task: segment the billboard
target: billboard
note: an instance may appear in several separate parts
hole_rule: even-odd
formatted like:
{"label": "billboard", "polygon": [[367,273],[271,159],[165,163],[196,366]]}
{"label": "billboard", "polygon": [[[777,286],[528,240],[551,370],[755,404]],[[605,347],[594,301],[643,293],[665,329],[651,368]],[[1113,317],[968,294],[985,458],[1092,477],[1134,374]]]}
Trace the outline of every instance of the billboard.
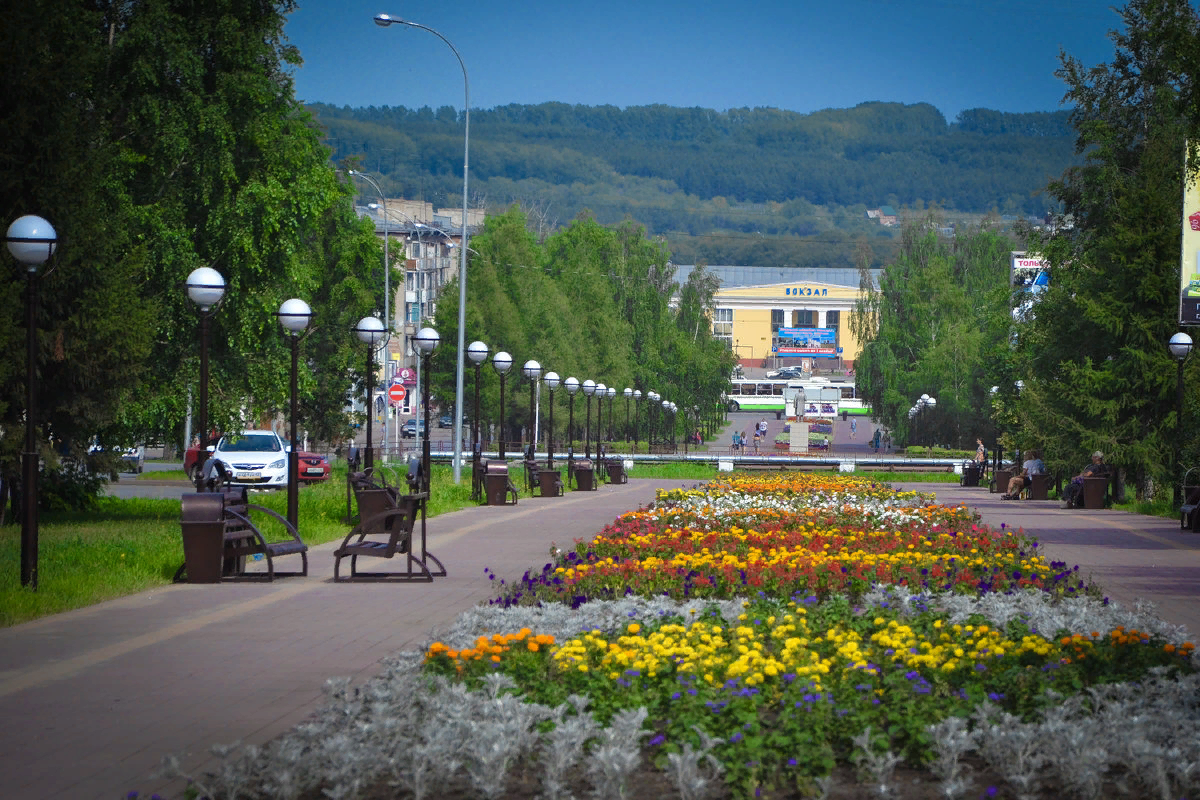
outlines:
{"label": "billboard", "polygon": [[1187,170],[1188,164],[1185,151],[1185,173],[1182,214],[1181,261],[1181,275],[1179,321],[1181,325],[1200,325],[1200,182],[1195,174],[1189,175]]}
{"label": "billboard", "polygon": [[1050,274],[1049,263],[1037,254],[1032,254],[1021,251],[1011,251],[1010,284],[1013,289],[1013,318],[1019,321],[1030,318],[1038,295],[1048,287]]}
{"label": "billboard", "polygon": [[773,342],[772,351],[774,355],[781,357],[827,358],[837,358],[837,328],[790,328],[780,327],[776,333]]}

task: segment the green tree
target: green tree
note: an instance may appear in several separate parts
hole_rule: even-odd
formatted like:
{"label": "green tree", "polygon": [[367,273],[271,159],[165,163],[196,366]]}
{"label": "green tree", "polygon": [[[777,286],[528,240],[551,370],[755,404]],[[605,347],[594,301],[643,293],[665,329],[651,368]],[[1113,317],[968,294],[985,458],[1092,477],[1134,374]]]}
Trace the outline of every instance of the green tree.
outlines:
{"label": "green tree", "polygon": [[1063,472],[1077,471],[1092,450],[1100,449],[1135,480],[1140,494],[1155,481],[1168,480],[1175,427],[1174,402],[1175,365],[1165,347],[1177,327],[1180,205],[1185,142],[1191,139],[1194,170],[1200,111],[1200,18],[1185,0],[1132,0],[1119,11],[1125,28],[1109,34],[1116,48],[1112,62],[1088,68],[1064,53],[1058,73],[1068,86],[1066,101],[1076,107],[1070,118],[1077,132],[1076,149],[1086,159],[1048,187],[1075,224],[1030,240],[1052,263],[1051,284],[1019,338],[1030,374],[1022,402],[1031,436],[1045,444],[1047,463]]}

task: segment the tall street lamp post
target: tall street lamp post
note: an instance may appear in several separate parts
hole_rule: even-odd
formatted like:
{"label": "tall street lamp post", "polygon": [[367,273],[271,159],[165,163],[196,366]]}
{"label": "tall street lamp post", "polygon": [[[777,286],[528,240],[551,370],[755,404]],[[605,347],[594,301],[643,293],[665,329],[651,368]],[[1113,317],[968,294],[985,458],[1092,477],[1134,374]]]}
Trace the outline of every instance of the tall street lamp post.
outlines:
{"label": "tall street lamp post", "polygon": [[500,384],[498,430],[498,459],[505,460],[505,431],[504,398],[505,377],[513,362],[511,355],[502,351],[494,355],[492,359],[492,364],[499,376]]}
{"label": "tall street lamp post", "polygon": [[430,422],[429,399],[429,388],[430,360],[433,352],[439,342],[440,338],[436,330],[427,327],[420,329],[415,338],[416,344],[422,358],[426,379],[422,387],[422,404],[424,408],[423,424],[426,430],[422,448],[421,491],[428,493],[430,489],[430,471],[431,467],[429,429]]}
{"label": "tall street lamp post", "polygon": [[26,270],[25,304],[26,330],[25,440],[22,455],[22,523],[20,553],[20,583],[36,591],[38,574],[38,478],[39,458],[36,446],[36,328],[37,276],[38,268],[52,256],[56,248],[57,234],[48,221],[36,215],[24,215],[13,221],[6,232],[6,241],[9,252]]}
{"label": "tall street lamp post", "polygon": [[[380,198],[384,217],[384,318],[386,329],[390,332],[394,326],[390,312],[391,295],[390,286],[390,276],[391,266],[389,256],[389,242],[390,238],[389,217],[387,206],[387,199],[376,181],[361,171],[349,170],[348,175],[361,178],[369,183],[373,187]],[[389,439],[389,419],[390,409],[385,409],[383,420],[383,435],[385,459],[391,443]],[[391,376],[385,369],[384,380],[390,380]]]}
{"label": "tall street lamp post", "polygon": [[543,379],[547,387],[549,396],[548,401],[547,461],[547,469],[554,470],[554,446],[553,442],[554,430],[553,410],[554,406],[554,390],[560,385],[560,376],[555,372],[552,371],[547,373]]}
{"label": "tall street lamp post", "polygon": [[384,323],[377,317],[369,316],[361,319],[353,330],[361,341],[366,345],[367,353],[365,383],[365,403],[367,412],[366,445],[363,463],[364,469],[369,470],[373,467],[372,432],[372,422],[374,414],[374,363],[373,358],[376,347],[387,340]]}
{"label": "tall street lamp post", "polygon": [[587,398],[587,412],[585,428],[585,459],[590,462],[591,461],[590,442],[590,422],[591,398],[596,392],[597,388],[595,382],[590,379],[586,379],[582,384],[582,389]]}
{"label": "tall street lamp post", "polygon": [[287,500],[287,519],[293,528],[298,528],[298,448],[297,442],[298,400],[298,347],[299,337],[307,328],[312,315],[311,307],[301,299],[293,298],[284,302],[277,313],[280,323],[288,333],[291,355],[290,386],[288,473]]}
{"label": "tall street lamp post", "polygon": [[474,396],[474,411],[472,419],[472,489],[471,500],[478,502],[481,498],[482,486],[480,480],[480,471],[481,453],[479,411],[481,375],[482,362],[486,360],[488,355],[488,346],[481,341],[474,341],[469,345],[467,354],[475,367]]}
{"label": "tall street lamp post", "polygon": [[636,455],[638,449],[639,429],[639,402],[642,397],[642,392],[638,389],[634,389],[632,394],[634,399],[634,430],[633,451]]}
{"label": "tall street lamp post", "polygon": [[624,436],[627,445],[630,441],[630,428],[629,401],[633,394],[632,388],[626,387],[622,393],[625,399],[626,414]]}
{"label": "tall street lamp post", "polygon": [[568,377],[564,382],[564,386],[568,392],[569,398],[568,450],[567,456],[568,466],[568,486],[570,486],[573,479],[574,445],[574,431],[573,410],[574,398],[580,387],[580,383],[575,377]]}
{"label": "tall street lamp post", "polygon": [[[199,436],[200,440],[199,461],[202,467],[208,454],[207,449],[209,442],[208,406],[208,387],[209,373],[208,346],[211,317],[225,294],[225,281],[218,271],[208,267],[200,267],[190,273],[187,279],[186,286],[189,298],[199,307],[201,319],[199,411]],[[199,469],[195,477],[197,491],[203,486],[203,477]]]}
{"label": "tall street lamp post", "polygon": [[530,445],[528,457],[531,461],[536,448],[536,432],[537,426],[536,391],[538,382],[543,372],[541,365],[535,359],[526,361],[522,370],[524,375],[530,384],[530,406],[529,439]]}
{"label": "tall street lamp post", "polygon": [[607,439],[610,443],[614,440],[613,409],[614,399],[617,393],[616,387],[610,386],[607,389],[607,396],[609,400],[609,410],[608,433]]}
{"label": "tall street lamp post", "polygon": [[1177,508],[1183,501],[1180,469],[1182,443],[1183,439],[1184,389],[1184,366],[1193,348],[1193,341],[1189,334],[1180,332],[1173,335],[1169,340],[1168,349],[1177,362],[1177,376],[1176,409],[1177,413],[1175,443],[1174,448],[1174,504]]}
{"label": "tall street lamp post", "polygon": [[383,27],[399,24],[427,31],[442,40],[452,51],[459,63],[463,73],[464,83],[464,154],[460,260],[456,379],[453,475],[455,483],[459,483],[461,478],[462,426],[457,421],[462,419],[464,384],[464,366],[467,290],[468,209],[469,126],[470,114],[469,78],[463,59],[452,43],[438,31],[424,25],[385,14],[379,14],[374,18],[377,25]]}

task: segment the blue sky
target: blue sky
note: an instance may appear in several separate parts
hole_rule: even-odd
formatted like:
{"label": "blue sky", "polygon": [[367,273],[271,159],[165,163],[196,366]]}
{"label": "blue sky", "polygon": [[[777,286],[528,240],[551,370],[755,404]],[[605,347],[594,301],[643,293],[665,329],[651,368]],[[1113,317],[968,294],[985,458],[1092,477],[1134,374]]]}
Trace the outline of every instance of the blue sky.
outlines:
{"label": "blue sky", "polygon": [[960,0],[845,0],[841,3],[774,0],[742,3],[663,0],[579,4],[561,1],[416,3],[393,0],[299,0],[300,8],[289,17],[284,34],[300,51],[305,63],[294,74],[298,99],[350,106],[463,107],[463,76],[451,51],[433,34],[404,26],[377,27],[373,15],[384,12],[432,27],[454,43],[467,66],[473,108],[558,101],[571,104],[628,106],[654,104],[718,109],[765,106],[803,112],[852,106],[865,101],[931,102],[951,121],[961,110],[978,107],[1007,111],[1048,111],[1060,108],[1065,86],[1054,76],[1060,47],[1089,66],[1113,58],[1108,33],[1120,20],[1105,0],[1001,0],[995,3]]}

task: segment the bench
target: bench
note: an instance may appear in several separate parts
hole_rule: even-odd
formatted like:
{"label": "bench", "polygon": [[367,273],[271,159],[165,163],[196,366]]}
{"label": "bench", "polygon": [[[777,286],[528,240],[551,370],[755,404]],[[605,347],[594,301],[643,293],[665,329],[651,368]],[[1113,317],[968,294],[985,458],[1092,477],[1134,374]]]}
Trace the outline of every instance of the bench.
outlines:
{"label": "bench", "polygon": [[1185,482],[1182,487],[1182,494],[1183,502],[1180,507],[1180,528],[1200,533],[1200,516],[1197,512],[1200,508],[1200,485],[1190,485]]}
{"label": "bench", "polygon": [[[417,514],[428,495],[424,493],[397,496],[394,500],[385,490],[367,490],[360,498],[360,521],[347,535],[340,546],[335,551],[334,582],[355,580],[376,581],[406,579],[405,573],[359,571],[357,561],[360,556],[389,559],[399,554],[408,556],[410,565],[416,562],[424,567],[419,560],[411,556],[412,536]],[[344,577],[340,575],[340,565],[343,558],[350,558],[350,573]],[[426,568],[421,579],[433,579]]]}
{"label": "bench", "polygon": [[[181,499],[181,516],[185,561],[176,572],[173,581],[178,582],[186,579],[190,583],[214,583],[226,580],[260,580],[273,581],[275,577],[308,575],[307,547],[294,527],[283,517],[270,509],[248,503],[244,489],[184,494]],[[279,541],[268,541],[251,518],[251,514],[264,514],[281,523],[289,538]],[[275,569],[274,559],[288,555],[301,555],[302,567],[299,571],[282,572]],[[246,556],[262,555],[266,562],[266,572],[245,570]]]}
{"label": "bench", "polygon": [[[510,479],[507,461],[503,460],[489,460],[485,465],[484,488],[487,505],[504,505],[508,504],[517,505],[519,496],[518,491]],[[507,501],[511,496],[511,504]]]}

